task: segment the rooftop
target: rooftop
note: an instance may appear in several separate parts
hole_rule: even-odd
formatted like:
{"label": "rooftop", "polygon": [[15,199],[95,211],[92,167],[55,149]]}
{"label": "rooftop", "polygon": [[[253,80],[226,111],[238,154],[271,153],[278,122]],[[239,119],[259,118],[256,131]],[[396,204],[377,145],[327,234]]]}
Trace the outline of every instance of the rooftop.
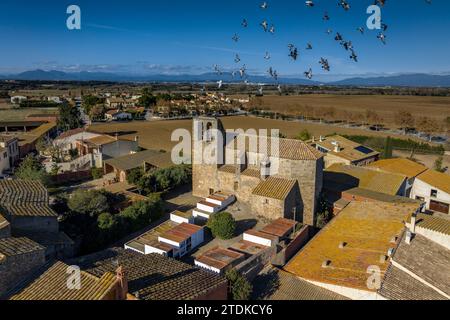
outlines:
{"label": "rooftop", "polygon": [[409,178],[413,178],[416,177],[428,169],[426,167],[411,160],[402,158],[397,158],[395,159],[389,159],[381,160],[371,163],[368,167],[377,168],[387,172],[400,174],[404,175]]}
{"label": "rooftop", "polygon": [[278,237],[274,235],[259,231],[253,229],[245,232],[245,234],[246,234],[257,237],[273,241],[276,240],[278,240]]}
{"label": "rooftop", "polygon": [[48,204],[48,194],[47,190],[42,183],[37,181],[23,180],[2,180],[0,183],[0,203],[2,204],[27,205],[31,203],[44,204]]}
{"label": "rooftop", "polygon": [[269,177],[268,179],[259,183],[253,191],[253,194],[256,195],[268,198],[283,200],[287,197],[296,184],[296,180],[290,180],[281,178],[273,177]]}
{"label": "rooftop", "polygon": [[67,287],[68,275],[67,271],[70,266],[59,261],[48,264],[38,272],[18,286],[10,298],[12,300],[100,300],[104,298],[114,286],[117,278],[113,272],[104,273],[98,277],[92,275],[86,272],[81,272],[81,286],[80,290],[72,290]]}
{"label": "rooftop", "polygon": [[13,256],[25,254],[41,250],[45,251],[44,247],[26,237],[21,237],[17,238],[13,237],[9,237],[0,239],[0,254],[7,257],[9,256]]}
{"label": "rooftop", "polygon": [[159,236],[160,236],[173,228],[177,225],[176,223],[169,220],[167,221],[162,223],[156,227],[138,237],[130,242],[137,243],[142,245],[146,245],[153,246],[157,244]]}
{"label": "rooftop", "polygon": [[448,299],[420,281],[403,271],[392,265],[390,265],[386,273],[380,288],[379,293],[384,297],[391,300],[421,300],[419,301],[428,300],[448,300]]}
{"label": "rooftop", "polygon": [[449,175],[432,170],[428,170],[423,173],[416,178],[420,180],[438,189],[439,189],[448,194],[450,194],[450,175]]}
{"label": "rooftop", "polygon": [[[422,228],[430,230],[444,234],[449,236],[450,234],[450,219],[438,216],[425,214],[418,214],[416,221],[416,226]],[[410,223],[410,220],[407,222]]]}
{"label": "rooftop", "polygon": [[348,300],[348,299],[331,291],[319,287],[309,283],[286,272],[273,267],[270,267],[265,269],[262,273],[258,275],[254,282],[254,291],[253,295],[258,299],[271,300],[307,300]]}
{"label": "rooftop", "polygon": [[297,222],[289,219],[281,218],[274,221],[260,230],[262,232],[279,237],[284,237],[293,232],[294,227],[297,225]]}
{"label": "rooftop", "polygon": [[[163,164],[160,162],[166,163],[166,165],[173,163],[170,161],[171,153],[162,153],[158,151],[154,150],[146,150],[140,152],[111,159],[105,161],[105,163],[120,170],[127,171],[136,168],[144,166],[144,163],[148,163],[153,164],[152,162],[157,163],[156,167],[159,167]],[[161,161],[164,156],[164,161]]]}
{"label": "rooftop", "polygon": [[[283,159],[298,160],[317,160],[323,157],[324,155],[316,149],[302,141],[292,139],[276,138],[273,144],[271,142],[272,138],[268,136],[265,142],[267,149],[267,153],[260,149],[260,137],[249,135],[240,135],[245,137],[246,146],[245,147],[247,152],[259,151],[254,153],[265,154]],[[238,150],[238,143],[239,139],[231,139],[227,146],[230,149]],[[255,144],[250,149],[250,141],[255,140]]]}
{"label": "rooftop", "polygon": [[225,284],[228,281],[223,277],[199,269],[179,261],[156,254],[144,255],[131,251],[132,250],[116,249],[109,249],[96,254],[77,259],[74,264],[78,265],[87,272],[98,277],[102,275],[106,272],[113,272],[119,265],[123,267],[127,275],[128,280],[129,292],[144,300],[189,300],[198,298],[209,291]]}
{"label": "rooftop", "polygon": [[[328,153],[345,159],[351,161],[357,161],[362,160],[379,155],[379,152],[363,146],[357,143],[338,135],[326,137],[321,141],[315,141],[311,143],[313,147],[319,146],[324,149],[328,150]],[[334,151],[336,143],[340,148],[339,152]]]}
{"label": "rooftop", "polygon": [[204,228],[196,225],[186,223],[182,223],[160,235],[160,237],[177,243],[181,243],[185,241]]}
{"label": "rooftop", "polygon": [[383,172],[372,168],[352,166],[339,164],[334,164],[324,171],[324,181],[325,189],[332,185],[332,188],[337,188],[342,191],[358,187],[373,191],[392,195],[396,195],[406,179],[406,176],[398,174]]}
{"label": "rooftop", "polygon": [[114,142],[117,141],[116,138],[106,135],[102,135],[95,137],[85,140],[85,142],[98,146],[106,145]]}
{"label": "rooftop", "polygon": [[354,188],[344,192],[345,195],[360,197],[368,198],[376,201],[394,203],[415,203],[419,206],[421,202],[417,200],[412,199],[400,196],[392,195],[374,191],[366,189],[360,188]]}
{"label": "rooftop", "polygon": [[413,204],[393,204],[377,202],[370,203],[358,202],[352,202],[344,209],[324,228],[286,265],[285,270],[303,279],[358,289],[371,291],[367,288],[367,267],[372,266],[379,266],[383,275],[389,265],[388,261],[381,261],[381,258],[387,256],[389,250],[395,247],[404,230],[404,222],[419,208]]}
{"label": "rooftop", "polygon": [[232,250],[216,247],[206,252],[202,255],[196,258],[196,261],[215,268],[221,270],[229,266],[243,258],[245,255]]}
{"label": "rooftop", "polygon": [[393,257],[393,261],[409,271],[427,283],[441,291],[450,297],[450,250],[430,240],[423,236],[416,234],[409,245],[405,242],[404,237],[398,247]]}

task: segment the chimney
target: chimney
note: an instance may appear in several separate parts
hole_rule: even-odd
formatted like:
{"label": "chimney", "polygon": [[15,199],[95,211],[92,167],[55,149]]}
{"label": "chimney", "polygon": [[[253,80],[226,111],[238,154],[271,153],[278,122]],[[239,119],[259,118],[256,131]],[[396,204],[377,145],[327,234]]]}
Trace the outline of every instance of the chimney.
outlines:
{"label": "chimney", "polygon": [[411,217],[410,228],[409,228],[411,232],[412,233],[414,234],[416,230],[414,229],[416,229],[417,217],[418,216],[414,215]]}
{"label": "chimney", "polygon": [[128,283],[125,271],[124,271],[122,266],[119,266],[116,270],[116,285],[117,283],[116,292],[116,300],[125,300],[127,299],[128,291]]}
{"label": "chimney", "polygon": [[322,268],[326,268],[330,267],[331,264],[331,260],[325,260],[324,262],[323,260],[322,267]]}
{"label": "chimney", "polygon": [[323,142],[324,141],[324,137],[322,136],[320,136],[320,142]]}
{"label": "chimney", "polygon": [[139,141],[139,137],[137,134],[134,139],[135,142],[138,142]]}
{"label": "chimney", "polygon": [[337,143],[336,143],[334,148],[334,152],[337,153],[341,152],[341,149],[339,144]]}
{"label": "chimney", "polygon": [[118,136],[119,136],[117,132],[115,134],[115,140],[117,141],[118,140]]}
{"label": "chimney", "polygon": [[413,233],[409,230],[407,230],[405,240],[406,244],[410,245],[413,238]]}
{"label": "chimney", "polygon": [[315,136],[312,137],[312,142],[315,142]]}
{"label": "chimney", "polygon": [[260,167],[260,171],[261,179],[265,181],[266,180],[270,177],[270,168],[271,166],[270,161],[267,157],[263,160],[262,161]]}

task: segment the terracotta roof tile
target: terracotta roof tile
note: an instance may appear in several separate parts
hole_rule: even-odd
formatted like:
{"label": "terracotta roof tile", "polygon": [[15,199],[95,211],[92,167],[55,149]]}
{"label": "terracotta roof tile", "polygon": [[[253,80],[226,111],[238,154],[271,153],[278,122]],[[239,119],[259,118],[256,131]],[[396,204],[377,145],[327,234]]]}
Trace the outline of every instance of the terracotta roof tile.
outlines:
{"label": "terracotta roof tile", "polygon": [[426,167],[411,160],[402,158],[397,158],[395,159],[389,159],[381,160],[371,163],[368,167],[377,168],[387,172],[405,175],[409,178],[416,177],[428,169]]}
{"label": "terracotta roof tile", "polygon": [[269,177],[268,179],[259,183],[257,187],[253,191],[253,195],[255,195],[273,199],[284,200],[289,194],[296,184],[296,180],[290,180],[281,178],[273,177]]}
{"label": "terracotta roof tile", "polygon": [[447,193],[448,194],[450,194],[450,175],[449,175],[432,170],[428,170],[423,173],[416,178],[420,180]]}

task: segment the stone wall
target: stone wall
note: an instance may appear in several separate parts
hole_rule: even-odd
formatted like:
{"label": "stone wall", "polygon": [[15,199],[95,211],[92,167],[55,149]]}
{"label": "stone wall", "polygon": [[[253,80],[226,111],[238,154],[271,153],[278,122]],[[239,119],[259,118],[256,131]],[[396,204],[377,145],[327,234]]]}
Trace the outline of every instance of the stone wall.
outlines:
{"label": "stone wall", "polygon": [[45,250],[40,250],[31,253],[9,257],[0,257],[0,298],[4,295],[22,280],[26,276],[34,271],[38,268],[44,265],[45,261]]}
{"label": "stone wall", "polygon": [[13,230],[25,231],[36,232],[42,232],[57,233],[59,230],[59,225],[57,217],[41,217],[31,216],[33,217],[27,216],[11,216],[11,225]]}

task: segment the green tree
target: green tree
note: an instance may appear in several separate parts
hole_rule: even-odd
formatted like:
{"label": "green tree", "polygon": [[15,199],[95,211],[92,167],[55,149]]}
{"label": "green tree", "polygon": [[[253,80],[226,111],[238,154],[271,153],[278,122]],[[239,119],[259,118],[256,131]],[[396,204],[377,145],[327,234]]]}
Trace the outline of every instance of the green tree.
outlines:
{"label": "green tree", "polygon": [[110,231],[116,227],[117,227],[118,222],[117,221],[113,215],[107,212],[100,214],[97,219],[97,224],[99,229],[102,230],[106,231]]}
{"label": "green tree", "polygon": [[91,171],[92,178],[95,180],[100,179],[103,177],[104,172],[102,168],[92,168]]}
{"label": "green tree", "polygon": [[153,221],[158,220],[162,215],[163,211],[163,207],[161,199],[157,196],[152,196],[154,197],[150,197],[148,201],[143,201],[137,202],[133,204],[121,212],[118,216],[121,220],[121,222],[130,232],[135,231],[140,229],[148,225]]}
{"label": "green tree", "polygon": [[96,190],[78,190],[73,193],[68,202],[69,209],[77,213],[82,214],[88,214],[93,217],[101,213],[109,211],[110,208],[107,195],[106,196],[104,192]]}
{"label": "green tree", "polygon": [[62,131],[66,131],[74,129],[79,128],[82,126],[82,122],[80,116],[79,110],[75,107],[70,106],[66,103],[59,105],[59,108],[58,129]]}
{"label": "green tree", "polygon": [[143,169],[139,167],[140,168],[135,168],[129,171],[127,175],[127,182],[130,184],[134,185],[138,185],[143,176]]}
{"label": "green tree", "polygon": [[148,88],[144,88],[142,92],[142,96],[140,97],[138,102],[139,104],[140,105],[146,108],[149,108],[155,106],[157,102],[157,97],[154,96]]}
{"label": "green tree", "polygon": [[310,140],[311,139],[311,135],[307,129],[305,129],[299,133],[296,137],[297,140],[306,141]]}
{"label": "green tree", "polygon": [[214,237],[225,240],[231,239],[234,237],[236,226],[236,222],[234,218],[230,213],[226,212],[221,212],[213,215],[208,221],[207,226],[211,231]]}
{"label": "green tree", "polygon": [[434,164],[434,170],[438,171],[439,172],[444,173],[446,171],[444,167],[443,166],[443,156],[439,156],[436,160]]}
{"label": "green tree", "polygon": [[250,300],[253,289],[252,284],[243,276],[235,269],[231,269],[226,272],[226,277],[230,284],[230,290],[232,300]]}
{"label": "green tree", "polygon": [[46,171],[44,167],[39,160],[39,159],[30,154],[31,155],[27,155],[18,168],[16,172],[16,177],[23,180],[34,180],[41,181],[46,186],[49,182],[49,176]]}
{"label": "green tree", "polygon": [[391,159],[393,156],[393,148],[392,141],[391,137],[387,137],[385,141],[384,149],[383,154],[383,158],[386,159]]}

